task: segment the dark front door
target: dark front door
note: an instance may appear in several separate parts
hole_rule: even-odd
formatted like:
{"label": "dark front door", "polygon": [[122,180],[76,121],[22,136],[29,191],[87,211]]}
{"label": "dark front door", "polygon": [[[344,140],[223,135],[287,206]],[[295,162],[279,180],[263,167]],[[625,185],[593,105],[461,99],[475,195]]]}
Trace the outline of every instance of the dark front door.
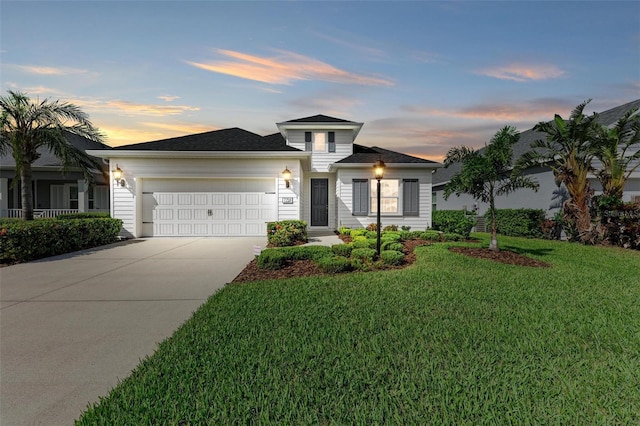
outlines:
{"label": "dark front door", "polygon": [[311,226],[328,226],[328,179],[311,179]]}

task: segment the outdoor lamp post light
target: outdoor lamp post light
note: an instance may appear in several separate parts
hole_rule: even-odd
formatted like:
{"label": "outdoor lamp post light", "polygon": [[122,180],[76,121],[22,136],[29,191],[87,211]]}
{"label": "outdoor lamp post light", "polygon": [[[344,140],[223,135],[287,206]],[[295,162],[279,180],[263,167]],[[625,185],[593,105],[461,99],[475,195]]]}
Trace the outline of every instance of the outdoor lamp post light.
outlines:
{"label": "outdoor lamp post light", "polygon": [[121,168],[116,164],[116,168],[112,171],[114,179],[118,184],[119,186],[124,187],[125,185],[125,180],[121,177],[123,176],[123,172]]}
{"label": "outdoor lamp post light", "polygon": [[380,256],[381,250],[381,181],[383,177],[385,167],[385,163],[380,159],[374,164],[375,177],[377,181],[377,246],[377,255]]}
{"label": "outdoor lamp post light", "polygon": [[289,167],[285,167],[285,168],[282,172],[282,176],[285,182],[285,184],[286,188],[290,188],[291,171],[287,168]]}

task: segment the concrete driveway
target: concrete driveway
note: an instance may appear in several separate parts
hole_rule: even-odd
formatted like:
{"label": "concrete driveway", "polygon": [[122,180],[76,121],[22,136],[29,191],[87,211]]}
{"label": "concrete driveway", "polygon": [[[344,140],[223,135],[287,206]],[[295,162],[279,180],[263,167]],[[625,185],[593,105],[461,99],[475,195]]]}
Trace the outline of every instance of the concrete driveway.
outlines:
{"label": "concrete driveway", "polygon": [[0,269],[0,425],[70,425],[90,403],[95,402],[129,374],[145,356],[153,353],[158,343],[167,337],[195,311],[208,297],[233,279],[252,258],[254,245],[266,246],[266,238],[160,238],[132,240],[97,249],[84,251]]}

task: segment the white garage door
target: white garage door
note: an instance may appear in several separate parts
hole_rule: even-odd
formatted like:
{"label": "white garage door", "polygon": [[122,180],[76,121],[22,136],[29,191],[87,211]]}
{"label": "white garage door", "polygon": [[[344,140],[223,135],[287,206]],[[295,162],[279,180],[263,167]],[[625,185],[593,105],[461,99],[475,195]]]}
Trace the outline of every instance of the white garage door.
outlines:
{"label": "white garage door", "polygon": [[277,220],[277,201],[275,193],[271,192],[144,192],[143,196],[143,236],[266,236],[266,222]]}

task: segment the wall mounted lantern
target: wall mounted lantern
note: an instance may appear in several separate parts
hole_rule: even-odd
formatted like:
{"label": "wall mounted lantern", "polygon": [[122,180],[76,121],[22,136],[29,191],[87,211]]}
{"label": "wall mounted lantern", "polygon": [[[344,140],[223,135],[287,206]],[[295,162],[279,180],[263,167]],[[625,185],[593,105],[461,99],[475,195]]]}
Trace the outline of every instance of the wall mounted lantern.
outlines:
{"label": "wall mounted lantern", "polygon": [[116,163],[116,168],[112,170],[113,176],[115,181],[120,187],[124,187],[125,185],[125,181],[123,177],[123,171]]}
{"label": "wall mounted lantern", "polygon": [[373,165],[374,169],[375,177],[377,181],[377,246],[376,244],[377,251],[377,255],[380,256],[381,250],[381,181],[383,178],[385,167],[385,163],[380,159]]}
{"label": "wall mounted lantern", "polygon": [[286,188],[290,188],[291,172],[286,166],[285,168],[282,172],[282,176],[285,182]]}

